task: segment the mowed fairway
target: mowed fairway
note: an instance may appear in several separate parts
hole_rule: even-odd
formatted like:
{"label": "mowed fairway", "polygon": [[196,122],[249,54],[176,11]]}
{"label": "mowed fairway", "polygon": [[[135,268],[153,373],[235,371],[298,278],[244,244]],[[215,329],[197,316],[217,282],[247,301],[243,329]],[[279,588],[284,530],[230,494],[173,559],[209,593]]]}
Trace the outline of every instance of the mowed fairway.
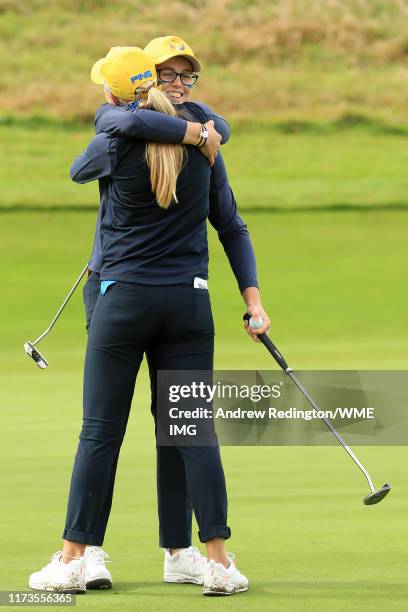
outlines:
{"label": "mowed fairway", "polygon": [[[158,547],[155,488],[155,450],[146,369],[143,365],[138,381],[130,421],[120,461],[113,508],[104,547],[112,555],[113,591],[91,592],[77,599],[77,607],[105,610],[218,610],[338,611],[404,610],[407,604],[406,519],[408,508],[407,448],[364,447],[359,450],[362,460],[368,464],[378,487],[390,480],[394,490],[382,504],[368,508],[361,503],[368,487],[342,449],[335,447],[223,448],[223,456],[229,491],[230,516],[233,538],[228,546],[251,581],[250,592],[230,599],[203,599],[199,586],[162,584],[162,552]],[[42,372],[23,353],[23,342],[41,333],[89,256],[95,213],[25,213],[1,214],[2,299],[0,304],[2,327],[1,374],[2,437],[1,502],[1,557],[0,590],[26,589],[28,575],[46,564],[49,555],[60,547],[71,468],[80,427],[82,362],[86,339],[81,298],[78,292],[52,335],[41,346],[51,366]],[[244,214],[256,246],[264,304],[272,318],[271,335],[294,368],[407,368],[406,287],[406,211],[365,211]],[[216,367],[221,368],[276,368],[262,346],[251,343],[242,330],[243,305],[216,235],[211,231],[210,285],[216,325]]]}

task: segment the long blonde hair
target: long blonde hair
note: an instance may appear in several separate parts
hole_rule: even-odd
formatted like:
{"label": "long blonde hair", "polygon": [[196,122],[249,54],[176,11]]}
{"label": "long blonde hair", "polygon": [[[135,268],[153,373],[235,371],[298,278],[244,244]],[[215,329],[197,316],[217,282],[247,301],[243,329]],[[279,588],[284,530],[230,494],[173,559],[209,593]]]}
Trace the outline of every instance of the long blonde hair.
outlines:
{"label": "long blonde hair", "polygon": [[[178,176],[183,166],[184,152],[184,147],[179,144],[156,143],[150,142],[146,144],[145,156],[150,172],[150,178],[153,192],[160,207],[167,209],[174,200],[178,204],[176,193],[176,185]],[[154,86],[144,93],[139,108],[151,109],[172,116],[176,116],[176,112],[173,106],[166,96]]]}

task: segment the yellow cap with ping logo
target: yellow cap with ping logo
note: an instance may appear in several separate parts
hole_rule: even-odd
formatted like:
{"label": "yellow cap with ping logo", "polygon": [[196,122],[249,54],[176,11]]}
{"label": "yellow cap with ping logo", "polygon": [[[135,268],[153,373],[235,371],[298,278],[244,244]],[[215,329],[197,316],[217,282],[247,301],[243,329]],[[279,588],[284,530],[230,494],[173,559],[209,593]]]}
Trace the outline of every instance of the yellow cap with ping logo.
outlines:
{"label": "yellow cap with ping logo", "polygon": [[146,53],[141,49],[137,47],[112,47],[106,56],[95,63],[91,71],[91,81],[97,84],[106,84],[109,88],[112,94],[122,99],[131,101],[135,99],[135,90],[149,82],[157,84],[157,75],[154,60]]}

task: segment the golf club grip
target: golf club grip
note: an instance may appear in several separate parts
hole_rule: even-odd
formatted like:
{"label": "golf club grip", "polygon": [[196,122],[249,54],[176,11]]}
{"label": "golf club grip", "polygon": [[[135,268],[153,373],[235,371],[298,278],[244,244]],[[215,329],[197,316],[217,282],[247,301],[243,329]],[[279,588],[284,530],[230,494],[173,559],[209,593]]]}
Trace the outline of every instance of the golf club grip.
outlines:
{"label": "golf club grip", "polygon": [[[286,361],[277,348],[266,333],[258,335],[258,337],[271,354],[275,360],[278,364],[285,372],[290,369]],[[249,313],[245,313],[243,317],[244,321],[249,321],[250,317]]]}
{"label": "golf club grip", "polygon": [[277,348],[266,333],[263,333],[258,336],[261,341],[271,354],[275,360],[284,371],[290,369],[286,361]]}

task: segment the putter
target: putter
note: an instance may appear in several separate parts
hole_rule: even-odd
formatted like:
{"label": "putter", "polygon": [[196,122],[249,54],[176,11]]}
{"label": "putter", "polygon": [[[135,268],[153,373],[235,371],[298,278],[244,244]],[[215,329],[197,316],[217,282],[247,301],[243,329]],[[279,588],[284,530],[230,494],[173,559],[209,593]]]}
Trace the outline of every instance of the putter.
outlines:
{"label": "putter", "polygon": [[72,287],[50,324],[47,328],[34,342],[28,341],[24,344],[24,348],[27,355],[32,358],[39,368],[44,369],[49,365],[46,359],[35,346],[48,335],[54,326],[72,295],[78,286],[88,269],[88,265],[86,265]]}
{"label": "putter", "polygon": [[[347,445],[342,437],[327,418],[321,417],[325,424],[333,435],[346,451],[364,475],[368,483],[371,492],[363,498],[364,505],[373,505],[378,503],[388,494],[391,489],[390,484],[385,484],[378,490],[376,490],[368,472],[358,459],[350,447]],[[289,378],[293,381],[308,402],[316,411],[320,411],[319,407],[301,383],[295,376],[292,369],[288,365],[285,359],[266,333],[257,335],[278,364]],[[254,329],[259,329],[263,324],[258,321],[254,321],[247,312],[242,318]]]}

